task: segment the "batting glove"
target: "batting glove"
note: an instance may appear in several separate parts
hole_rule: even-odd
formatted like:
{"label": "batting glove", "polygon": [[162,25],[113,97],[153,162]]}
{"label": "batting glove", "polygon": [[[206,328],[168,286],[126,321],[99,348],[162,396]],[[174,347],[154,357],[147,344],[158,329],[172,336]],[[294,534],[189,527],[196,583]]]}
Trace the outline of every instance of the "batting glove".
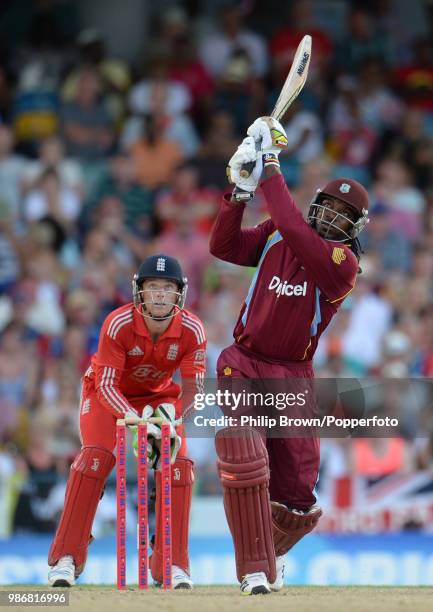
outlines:
{"label": "batting glove", "polygon": [[[236,189],[250,195],[244,199],[251,199],[256,189],[262,173],[263,165],[261,157],[258,153],[255,142],[253,137],[247,136],[242,142],[230,160],[227,169],[227,174],[229,182],[236,185]],[[248,177],[242,176],[242,167],[252,162],[254,165]]]}
{"label": "batting glove", "polygon": [[264,162],[275,160],[277,166],[278,164],[278,157],[281,151],[288,146],[288,142],[286,133],[280,122],[271,117],[260,117],[247,129],[247,134],[253,138],[255,143],[256,148],[260,150],[260,155],[264,156]]}

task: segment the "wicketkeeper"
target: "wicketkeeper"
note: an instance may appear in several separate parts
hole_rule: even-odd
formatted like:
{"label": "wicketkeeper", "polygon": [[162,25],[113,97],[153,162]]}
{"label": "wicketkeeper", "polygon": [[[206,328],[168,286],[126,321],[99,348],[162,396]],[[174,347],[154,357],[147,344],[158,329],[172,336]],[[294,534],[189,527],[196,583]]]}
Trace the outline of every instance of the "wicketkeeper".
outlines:
{"label": "wicketkeeper", "polygon": [[[217,364],[218,377],[223,383],[228,377],[251,379],[311,379],[313,375],[312,360],[320,337],[355,284],[361,251],[357,237],[368,222],[368,194],[362,185],[351,179],[341,178],[331,181],[318,191],[311,203],[306,221],[294,202],[281,173],[278,156],[288,141],[282,125],[272,117],[260,117],[248,128],[248,134],[229,162],[228,175],[235,187],[232,194],[225,196],[212,232],[210,250],[218,258],[239,265],[257,268],[234,330],[234,344],[222,351]],[[314,529],[321,515],[314,492],[319,466],[319,441],[317,436],[272,438],[252,428],[236,429],[236,435],[231,435],[227,429],[219,431],[216,437],[219,476],[223,487],[225,511],[234,542],[238,578],[242,594],[257,594],[280,590],[283,585],[284,555],[306,534]],[[252,229],[240,229],[245,207],[252,198],[263,174],[262,187],[270,218]],[[243,166],[254,162],[253,174],[244,179]]]}
{"label": "wicketkeeper", "polygon": [[[205,369],[206,336],[201,320],[184,308],[187,291],[187,282],[176,259],[161,254],[147,258],[141,265],[133,280],[133,301],[108,315],[102,326],[98,348],[84,377],[80,407],[80,428],[82,447],[72,466],[67,486],[63,513],[49,553],[49,583],[53,586],[72,586],[85,565],[93,520],[107,478],[115,465],[116,419],[159,416],[171,423],[172,495],[172,582],[174,588],[193,588],[189,572],[188,538],[193,479],[193,462],[187,455],[187,448],[182,426],[175,427],[175,423],[193,400],[194,392],[202,391]],[[156,529],[150,566],[154,582],[161,585],[163,579],[162,552],[161,473],[159,467],[160,427],[153,425],[148,427],[150,436],[149,455],[150,465],[155,468],[156,494]],[[175,383],[171,377],[179,367],[182,378],[182,386]]]}

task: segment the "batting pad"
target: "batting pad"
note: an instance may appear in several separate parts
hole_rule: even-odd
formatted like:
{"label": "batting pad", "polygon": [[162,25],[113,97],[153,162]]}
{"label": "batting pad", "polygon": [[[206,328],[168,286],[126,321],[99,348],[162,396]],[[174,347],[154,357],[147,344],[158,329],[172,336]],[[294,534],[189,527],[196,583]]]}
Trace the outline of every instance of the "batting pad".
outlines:
{"label": "batting pad", "polygon": [[218,472],[223,487],[226,516],[232,534],[235,550],[237,574],[239,583],[246,574],[262,571],[272,584],[276,578],[275,554],[272,533],[272,522],[269,492],[269,468],[267,451],[259,433],[252,428],[240,427],[235,429],[223,429],[216,434],[215,443],[218,460]]}
{"label": "batting pad", "polygon": [[285,554],[301,539],[315,528],[322,514],[321,507],[314,505],[307,512],[303,512],[296,510],[291,510],[282,504],[275,502],[271,502],[273,525],[273,535],[276,555],[280,556]]}

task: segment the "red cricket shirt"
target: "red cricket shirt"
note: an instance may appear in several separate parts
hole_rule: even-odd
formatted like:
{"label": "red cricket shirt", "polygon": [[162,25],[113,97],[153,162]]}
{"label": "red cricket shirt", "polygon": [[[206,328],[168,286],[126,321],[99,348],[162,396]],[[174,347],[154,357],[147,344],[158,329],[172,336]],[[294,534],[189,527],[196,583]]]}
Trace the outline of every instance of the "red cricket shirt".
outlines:
{"label": "red cricket shirt", "polygon": [[202,392],[204,382],[206,338],[203,325],[198,317],[186,310],[182,311],[173,318],[168,328],[154,344],[143,317],[138,311],[132,302],[113,311],[106,317],[101,330],[97,352],[92,357],[90,366],[85,374],[86,381],[92,381],[99,400],[113,415],[119,418],[127,411],[139,412],[155,396],[173,396],[178,399],[182,394],[181,387],[172,381],[173,373],[180,367],[183,391],[188,387],[189,393]]}

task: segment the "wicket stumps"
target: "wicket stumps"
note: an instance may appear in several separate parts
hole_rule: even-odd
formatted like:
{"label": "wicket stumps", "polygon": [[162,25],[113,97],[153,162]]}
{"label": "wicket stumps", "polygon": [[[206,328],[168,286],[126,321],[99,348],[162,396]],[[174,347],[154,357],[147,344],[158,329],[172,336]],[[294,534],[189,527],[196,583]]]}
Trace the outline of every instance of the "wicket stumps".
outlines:
{"label": "wicket stumps", "polygon": [[[139,589],[148,589],[149,555],[148,492],[147,423],[143,421],[138,423],[138,446],[137,469],[138,503],[137,541],[138,557],[138,583]],[[116,480],[117,516],[116,531],[117,553],[117,588],[121,590],[126,589],[126,453],[126,424],[124,419],[118,419],[116,430],[117,443]],[[162,498],[161,502],[163,531],[162,535],[163,547],[163,589],[172,589],[172,535],[171,512],[171,468],[170,445],[170,425],[166,423],[161,423],[161,460]]]}

